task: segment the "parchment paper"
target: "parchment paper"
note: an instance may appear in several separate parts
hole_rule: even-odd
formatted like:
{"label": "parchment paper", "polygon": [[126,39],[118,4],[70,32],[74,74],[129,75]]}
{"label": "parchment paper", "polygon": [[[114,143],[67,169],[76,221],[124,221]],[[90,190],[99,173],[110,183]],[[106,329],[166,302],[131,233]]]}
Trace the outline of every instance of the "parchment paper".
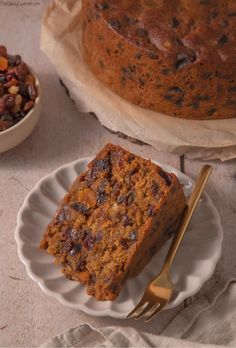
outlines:
{"label": "parchment paper", "polygon": [[236,158],[236,119],[204,121],[186,120],[168,116],[138,107],[117,96],[97,80],[90,70],[83,57],[83,50],[81,40],[81,20],[80,16],[81,0],[54,0],[47,10],[43,19],[41,41],[41,48],[55,66],[61,78],[68,88],[79,110],[85,112],[94,112],[103,125],[115,132],[120,132],[149,144],[156,148],[179,154],[186,154],[188,158],[219,159],[223,161]]}

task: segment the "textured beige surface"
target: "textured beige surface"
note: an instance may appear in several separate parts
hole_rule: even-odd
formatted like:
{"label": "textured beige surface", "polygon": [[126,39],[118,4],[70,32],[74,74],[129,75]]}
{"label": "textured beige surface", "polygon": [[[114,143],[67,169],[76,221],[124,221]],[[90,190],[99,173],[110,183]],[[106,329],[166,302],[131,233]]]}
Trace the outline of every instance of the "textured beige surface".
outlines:
{"label": "textured beige surface", "polygon": [[[155,333],[160,332],[184,305],[180,305],[177,309],[162,314],[149,325],[144,326],[141,322],[135,323],[115,320],[107,318],[93,318],[81,312],[64,307],[55,300],[45,295],[40,289],[28,276],[17,256],[14,235],[17,213],[26,194],[41,177],[64,163],[68,162],[80,157],[92,155],[107,142],[111,141],[125,146],[130,150],[144,156],[153,158],[179,168],[179,157],[154,150],[150,147],[134,145],[113,135],[101,127],[97,120],[90,116],[78,113],[58,82],[58,77],[53,67],[46,58],[39,50],[40,24],[42,13],[48,1],[41,0],[38,6],[22,6],[17,8],[0,5],[1,42],[7,45],[11,52],[21,53],[27,62],[33,67],[40,77],[44,96],[43,101],[43,109],[39,123],[35,130],[29,138],[16,148],[0,156],[0,309],[0,346],[37,346],[49,337],[86,321],[97,327],[109,325],[124,325],[128,324],[144,331]],[[235,276],[236,214],[236,160],[223,164],[212,162],[214,170],[208,186],[208,191],[220,212],[225,235],[222,257],[214,275],[191,301],[197,310],[200,304],[207,305],[224,285],[229,277]],[[186,171],[190,176],[195,177],[201,163],[186,161]]]}

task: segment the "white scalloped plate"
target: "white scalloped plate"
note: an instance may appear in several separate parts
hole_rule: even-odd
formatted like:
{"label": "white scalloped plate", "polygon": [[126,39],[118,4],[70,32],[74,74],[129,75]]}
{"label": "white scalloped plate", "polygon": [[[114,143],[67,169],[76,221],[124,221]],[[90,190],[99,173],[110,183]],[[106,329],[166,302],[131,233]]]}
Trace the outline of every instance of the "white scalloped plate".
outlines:
{"label": "white scalloped plate", "polygon": [[[78,174],[85,170],[87,163],[92,159],[79,159],[79,160],[66,164],[40,180],[27,196],[17,216],[17,225],[15,233],[19,256],[31,278],[36,281],[46,294],[56,298],[61,303],[71,308],[78,309],[95,316],[108,316],[116,318],[125,318],[128,313],[138,301],[142,294],[147,283],[160,269],[169,246],[170,242],[166,244],[147,266],[140,275],[127,281],[118,299],[112,302],[108,301],[100,302],[87,295],[82,284],[67,279],[61,272],[60,267],[53,264],[53,258],[38,248],[42,235],[58,204]],[[207,194],[204,195],[200,202],[184,238],[171,270],[171,276],[176,289],[174,298],[166,308],[173,308],[180,304],[183,300],[199,291],[204,282],[211,277],[221,253],[223,233],[218,212]],[[166,170],[176,174],[184,186],[186,197],[191,192],[193,181],[179,171],[162,163],[156,162]]]}

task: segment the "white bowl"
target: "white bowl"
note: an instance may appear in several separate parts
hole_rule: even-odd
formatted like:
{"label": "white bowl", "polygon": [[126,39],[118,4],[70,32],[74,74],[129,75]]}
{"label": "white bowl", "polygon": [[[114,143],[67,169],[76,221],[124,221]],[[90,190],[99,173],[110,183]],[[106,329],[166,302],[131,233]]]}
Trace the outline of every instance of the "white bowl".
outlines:
{"label": "white bowl", "polygon": [[41,107],[41,90],[39,81],[35,73],[34,73],[30,67],[29,70],[35,78],[36,82],[36,86],[38,91],[38,97],[36,98],[34,107],[31,109],[23,119],[13,126],[3,131],[0,131],[0,153],[2,153],[13,148],[23,141],[28,137],[35,127],[38,121],[40,115]]}
{"label": "white bowl", "polygon": [[[40,180],[27,196],[18,214],[15,235],[19,257],[24,264],[29,275],[36,282],[46,294],[55,298],[64,305],[74,309],[79,309],[88,314],[100,317],[107,316],[121,319],[125,318],[138,302],[147,284],[160,270],[170,245],[170,241],[164,246],[137,277],[128,279],[124,286],[120,295],[115,301],[97,301],[87,294],[83,285],[67,278],[62,274],[60,266],[55,264],[52,256],[39,249],[39,245],[42,235],[51,219],[59,203],[77,176],[83,172],[91,158],[86,159],[80,159],[64,165]],[[171,277],[176,290],[172,300],[164,309],[170,309],[176,307],[187,298],[197,293],[202,286],[212,275],[221,253],[222,246],[223,232],[218,213],[209,196],[205,193],[201,199],[177,254],[171,269]],[[174,168],[155,161],[166,171],[175,173],[183,185],[186,198],[192,192],[193,182],[190,178]]]}

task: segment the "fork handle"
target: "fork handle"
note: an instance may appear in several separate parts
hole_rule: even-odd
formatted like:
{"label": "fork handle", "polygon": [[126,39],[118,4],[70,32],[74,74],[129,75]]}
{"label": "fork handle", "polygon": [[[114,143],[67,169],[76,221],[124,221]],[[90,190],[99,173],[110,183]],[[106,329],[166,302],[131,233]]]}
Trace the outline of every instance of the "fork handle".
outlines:
{"label": "fork handle", "polygon": [[195,186],[185,208],[184,214],[178,229],[174,237],[171,245],[168,252],[164,263],[163,270],[169,270],[171,266],[177,251],[182,240],[191,218],[196,208],[198,202],[206,185],[207,181],[212,170],[212,167],[209,165],[204,165],[201,170],[196,181]]}

